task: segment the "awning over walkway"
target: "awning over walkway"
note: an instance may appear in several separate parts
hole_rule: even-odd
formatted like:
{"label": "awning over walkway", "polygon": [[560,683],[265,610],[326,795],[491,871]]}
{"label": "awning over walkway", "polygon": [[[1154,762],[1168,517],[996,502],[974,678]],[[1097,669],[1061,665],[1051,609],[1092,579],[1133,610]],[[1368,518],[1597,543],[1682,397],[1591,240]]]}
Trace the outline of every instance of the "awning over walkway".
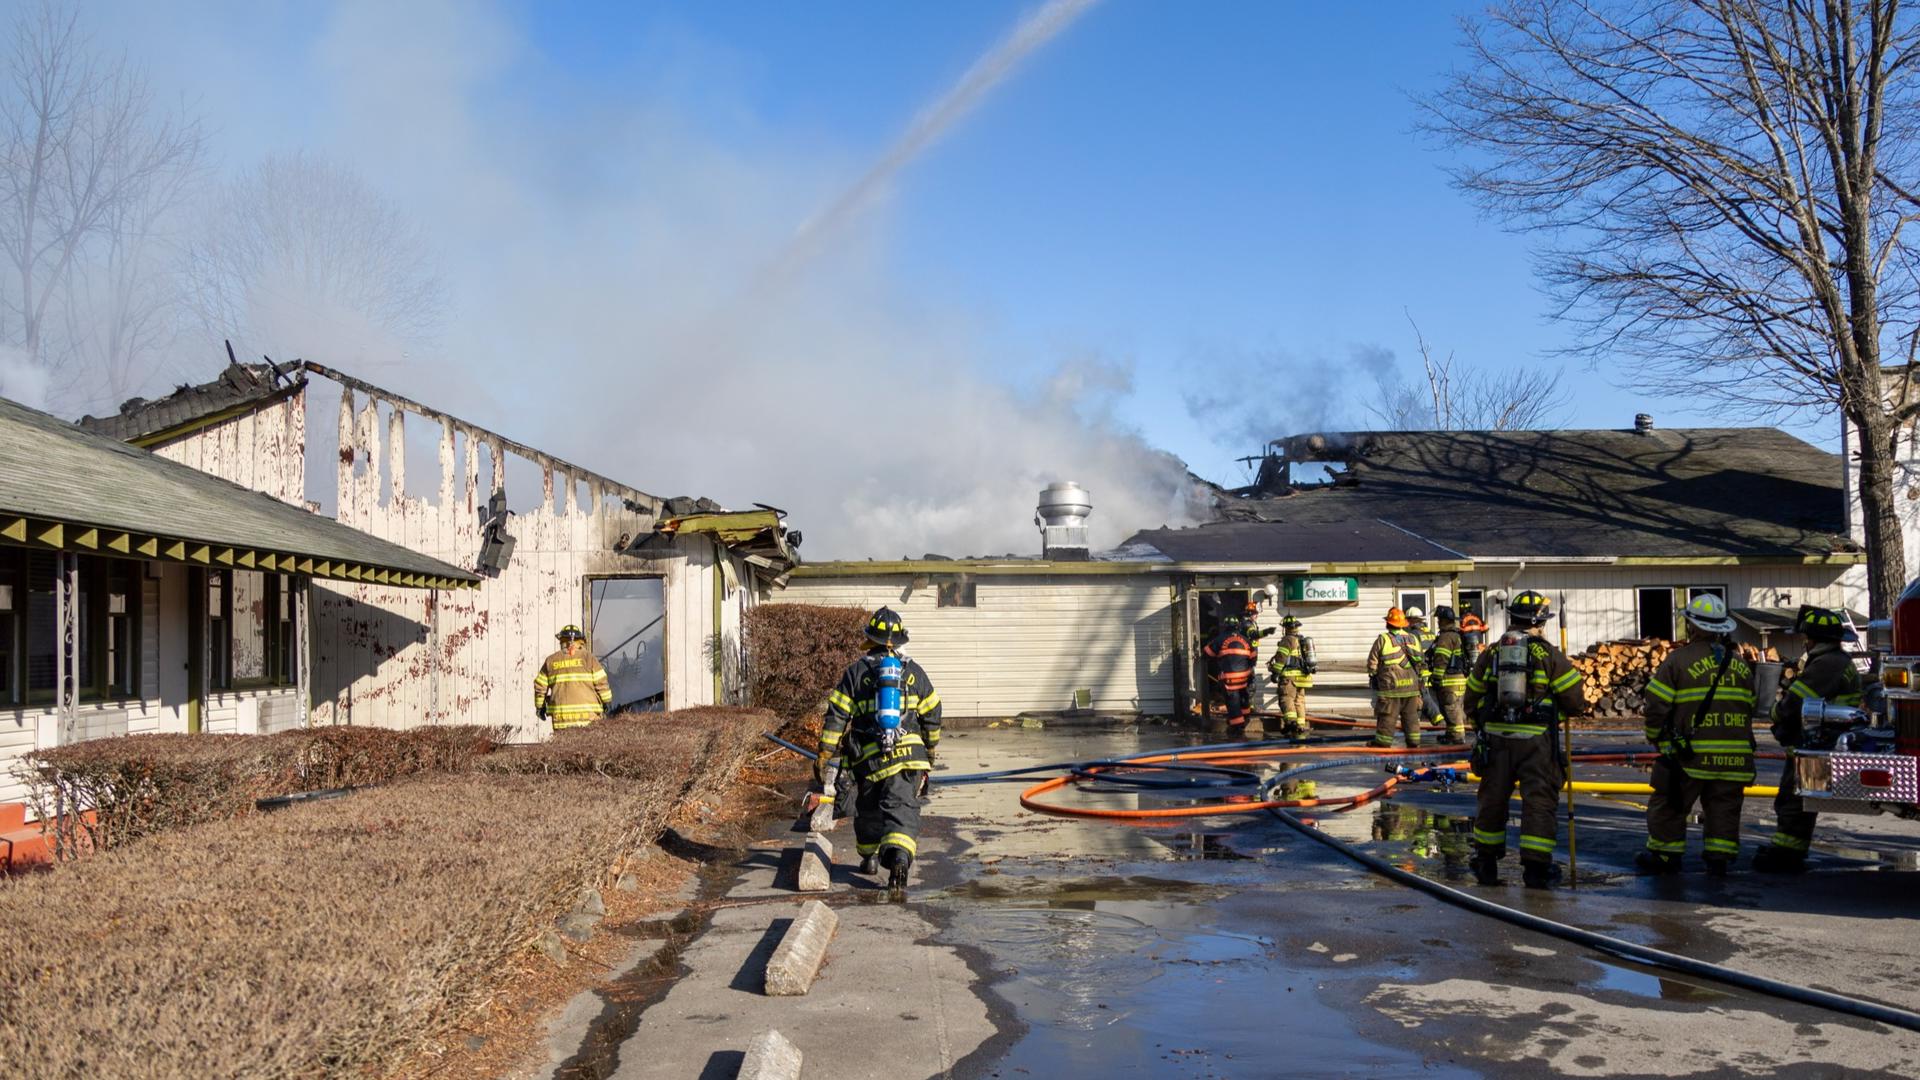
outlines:
{"label": "awning over walkway", "polygon": [[317,577],[406,587],[447,588],[476,586],[480,579],[472,573],[159,456],[83,430],[49,415],[0,397],[0,543],[196,564],[303,573]]}

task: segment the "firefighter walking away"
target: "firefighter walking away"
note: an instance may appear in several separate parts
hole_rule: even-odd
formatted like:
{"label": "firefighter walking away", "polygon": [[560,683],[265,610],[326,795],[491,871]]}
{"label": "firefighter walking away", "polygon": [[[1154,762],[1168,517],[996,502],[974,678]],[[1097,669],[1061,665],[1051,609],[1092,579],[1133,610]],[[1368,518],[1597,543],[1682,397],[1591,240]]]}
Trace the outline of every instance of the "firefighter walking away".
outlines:
{"label": "firefighter walking away", "polygon": [[[1859,670],[1845,649],[1845,644],[1858,638],[1837,611],[1811,607],[1801,614],[1798,627],[1810,643],[1799,674],[1772,711],[1772,734],[1786,749],[1831,750],[1839,727],[1827,727],[1820,722],[1831,706],[1844,710],[1859,709],[1863,699],[1863,681]],[[1774,806],[1778,825],[1769,845],[1756,852],[1754,870],[1765,873],[1798,873],[1803,871],[1818,815],[1807,810],[1798,792],[1795,762],[1790,752],[1783,769]],[[1769,703],[1760,700],[1758,709],[1765,709]]]}
{"label": "firefighter walking away", "polygon": [[1508,605],[1509,628],[1496,645],[1485,649],[1465,681],[1464,707],[1474,719],[1475,737],[1471,759],[1479,780],[1473,836],[1475,854],[1470,864],[1480,885],[1498,885],[1498,866],[1505,853],[1510,800],[1517,785],[1521,798],[1520,858],[1525,886],[1549,889],[1560,873],[1553,859],[1557,843],[1557,806],[1566,768],[1558,742],[1560,724],[1587,711],[1581,674],[1561,651],[1542,636],[1551,610],[1547,596],[1530,590],[1516,595]]}
{"label": "firefighter walking away", "polygon": [[586,727],[604,716],[612,697],[607,672],[586,647],[586,637],[577,625],[568,625],[557,633],[560,650],[546,658],[534,679],[533,702],[536,716],[551,720],[554,731]]}
{"label": "firefighter walking away", "polygon": [[1225,725],[1215,725],[1209,718],[1209,731],[1225,733],[1227,729],[1245,729],[1238,732],[1248,738],[1258,739],[1264,735],[1264,728],[1257,719],[1249,722],[1248,717],[1255,665],[1255,649],[1242,629],[1244,621],[1240,616],[1222,617],[1219,630],[1202,650],[1209,663],[1209,678],[1218,688],[1225,704]]}
{"label": "firefighter walking away", "polygon": [[1396,725],[1403,730],[1407,747],[1419,747],[1422,698],[1421,684],[1425,677],[1417,639],[1411,631],[1407,615],[1395,606],[1385,615],[1385,627],[1372,645],[1366,664],[1374,698],[1373,703],[1376,731],[1371,745],[1382,748],[1392,747]]}
{"label": "firefighter walking away", "polygon": [[1693,639],[1671,652],[1653,674],[1646,691],[1645,735],[1660,751],[1650,779],[1653,790],[1648,802],[1646,849],[1636,856],[1636,867],[1645,874],[1668,874],[1680,870],[1688,818],[1697,803],[1701,809],[1704,864],[1709,874],[1724,875],[1736,859],[1744,788],[1754,780],[1754,741],[1750,725],[1756,702],[1754,666],[1737,655],[1728,637],[1736,627],[1724,600],[1711,593],[1694,597],[1683,610]]}
{"label": "firefighter walking away", "polygon": [[887,606],[875,611],[865,629],[870,651],[848,667],[829,696],[814,784],[806,803],[808,811],[835,800],[842,769],[853,775],[854,827],[861,874],[873,875],[885,867],[891,890],[904,891],[917,850],[920,813],[940,739],[941,709],[939,697],[922,666],[897,651],[909,638],[899,615]]}

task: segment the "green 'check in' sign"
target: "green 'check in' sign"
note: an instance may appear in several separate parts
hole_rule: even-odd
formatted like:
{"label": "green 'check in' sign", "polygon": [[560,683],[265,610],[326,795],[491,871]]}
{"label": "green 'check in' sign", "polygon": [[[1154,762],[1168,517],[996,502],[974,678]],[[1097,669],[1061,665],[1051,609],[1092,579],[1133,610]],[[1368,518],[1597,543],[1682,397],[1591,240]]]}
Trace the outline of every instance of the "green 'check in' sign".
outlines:
{"label": "green 'check in' sign", "polygon": [[1358,579],[1354,577],[1297,577],[1286,579],[1284,595],[1286,603],[1350,603],[1359,601]]}

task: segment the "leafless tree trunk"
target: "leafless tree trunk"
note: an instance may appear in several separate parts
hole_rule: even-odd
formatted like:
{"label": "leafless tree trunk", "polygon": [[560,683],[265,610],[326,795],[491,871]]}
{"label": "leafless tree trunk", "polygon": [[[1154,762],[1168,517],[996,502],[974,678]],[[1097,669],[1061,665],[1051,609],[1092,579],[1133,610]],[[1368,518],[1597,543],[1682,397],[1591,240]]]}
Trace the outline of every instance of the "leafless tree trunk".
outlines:
{"label": "leafless tree trunk", "polygon": [[1429,106],[1430,128],[1474,155],[1456,176],[1466,191],[1540,236],[1546,276],[1564,300],[1564,314],[1582,322],[1595,358],[1626,357],[1656,390],[1719,400],[1731,410],[1756,417],[1804,407],[1839,411],[1856,434],[1873,615],[1885,615],[1907,572],[1894,498],[1894,449],[1901,428],[1920,414],[1920,402],[1889,398],[1885,380],[1910,378],[1920,343],[1920,278],[1906,226],[1920,218],[1919,94],[1920,33],[1899,0],[1512,0],[1465,28],[1471,62]]}
{"label": "leafless tree trunk", "polygon": [[1453,352],[1439,359],[1415,322],[1410,317],[1426,383],[1425,394],[1405,384],[1395,371],[1377,377],[1381,398],[1370,410],[1388,429],[1453,431],[1476,430],[1504,431],[1537,428],[1557,423],[1568,405],[1558,368],[1524,369],[1510,372],[1458,368]]}
{"label": "leafless tree trunk", "polygon": [[188,248],[187,273],[190,309],[210,344],[225,339],[246,343],[250,351],[279,355],[382,336],[399,346],[423,345],[437,332],[444,308],[444,291],[429,245],[418,227],[350,169],[303,154],[269,157],[252,172],[227,185],[210,207]]}
{"label": "leafless tree trunk", "polygon": [[[4,57],[0,102],[0,335],[36,365],[59,372],[66,389],[97,377],[74,362],[89,340],[120,339],[120,383],[130,383],[135,366],[147,359],[136,345],[140,333],[94,323],[126,309],[126,305],[89,311],[76,298],[77,282],[101,283],[132,270],[123,256],[141,238],[128,233],[130,225],[150,233],[155,213],[168,206],[197,167],[203,146],[195,123],[156,115],[146,81],[123,59],[100,59],[79,26],[77,10],[49,1],[21,7],[11,23],[12,48]],[[94,397],[100,386],[80,386],[82,396]]]}

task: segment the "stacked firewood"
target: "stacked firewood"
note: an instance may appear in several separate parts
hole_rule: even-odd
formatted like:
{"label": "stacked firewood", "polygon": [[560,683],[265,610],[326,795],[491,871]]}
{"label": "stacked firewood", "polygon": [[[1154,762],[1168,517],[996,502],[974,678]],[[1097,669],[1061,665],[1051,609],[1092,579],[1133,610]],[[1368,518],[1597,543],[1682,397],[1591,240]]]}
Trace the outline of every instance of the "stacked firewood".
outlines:
{"label": "stacked firewood", "polygon": [[[1646,687],[1654,672],[1675,646],[1674,642],[1661,639],[1622,639],[1596,644],[1583,653],[1570,657],[1572,665],[1582,673],[1586,696],[1592,715],[1612,717],[1641,715],[1644,709]],[[1753,645],[1741,644],[1736,647],[1740,656],[1748,661],[1779,660],[1778,652],[1770,648],[1763,654]],[[1790,670],[1785,677],[1790,680],[1793,674]]]}
{"label": "stacked firewood", "polygon": [[1646,686],[1655,670],[1674,646],[1673,642],[1660,639],[1625,639],[1596,644],[1583,653],[1570,658],[1572,665],[1582,673],[1585,692],[1592,714],[1602,716],[1638,715],[1644,707]]}

